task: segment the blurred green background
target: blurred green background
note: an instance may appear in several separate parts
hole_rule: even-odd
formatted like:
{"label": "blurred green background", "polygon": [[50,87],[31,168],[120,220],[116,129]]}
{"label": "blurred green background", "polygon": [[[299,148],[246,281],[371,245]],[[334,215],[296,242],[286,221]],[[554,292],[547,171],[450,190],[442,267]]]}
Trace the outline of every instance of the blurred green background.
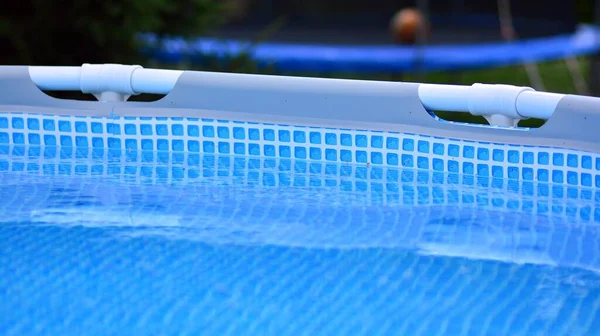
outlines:
{"label": "blurred green background", "polygon": [[[15,65],[79,65],[83,63],[107,63],[140,64],[146,67],[175,67],[189,69],[257,73],[276,73],[271,69],[258,69],[245,54],[227,63],[208,62],[202,68],[184,63],[174,66],[152,63],[141,55],[136,34],[140,32],[154,32],[162,36],[175,36],[194,37],[225,23],[235,14],[236,7],[231,6],[232,1],[194,0],[107,0],[103,1],[87,0],[25,0],[12,2],[0,11],[0,63]],[[382,76],[357,75],[345,73],[335,74],[333,77],[390,80],[421,81],[437,83],[470,84],[476,82],[530,85],[525,69],[521,65],[501,68],[454,72],[427,73],[422,78],[409,74]],[[538,69],[548,91],[567,93],[577,93],[565,61],[538,63]],[[590,22],[594,19],[595,0],[576,0],[578,18],[580,22]],[[485,122],[481,119],[468,114],[439,114],[446,119],[475,122]],[[579,62],[585,81],[589,80],[589,58],[579,58]],[[274,22],[255,37],[257,41],[268,39],[269,32],[277,28],[278,22]],[[542,121],[528,120],[521,123],[527,126],[539,126]],[[288,74],[308,76],[320,74]]]}

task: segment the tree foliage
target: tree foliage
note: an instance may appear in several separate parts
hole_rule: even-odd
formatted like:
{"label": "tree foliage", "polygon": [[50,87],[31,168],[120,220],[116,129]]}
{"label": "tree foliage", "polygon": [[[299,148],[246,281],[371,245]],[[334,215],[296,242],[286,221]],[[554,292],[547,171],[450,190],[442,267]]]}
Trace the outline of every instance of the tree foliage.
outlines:
{"label": "tree foliage", "polygon": [[140,53],[138,33],[155,32],[161,36],[170,35],[192,36],[200,34],[208,28],[219,23],[221,9],[217,1],[211,0],[21,0],[8,2],[0,13],[0,64],[53,65],[79,65],[83,63],[136,63],[143,60]]}
{"label": "tree foliage", "polygon": [[590,23],[594,22],[597,18],[595,18],[595,13],[598,0],[575,0],[575,4],[577,13],[578,21],[585,23]]}

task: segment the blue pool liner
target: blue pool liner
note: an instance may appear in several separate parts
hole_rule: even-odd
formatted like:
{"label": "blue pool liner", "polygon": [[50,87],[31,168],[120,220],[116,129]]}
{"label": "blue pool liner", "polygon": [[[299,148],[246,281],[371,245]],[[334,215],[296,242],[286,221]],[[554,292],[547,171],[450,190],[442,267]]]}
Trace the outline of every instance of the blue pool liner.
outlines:
{"label": "blue pool liner", "polygon": [[[0,329],[7,335],[39,334],[66,335],[94,334],[357,335],[516,334],[520,333],[591,335],[600,328],[599,236],[600,210],[600,102],[599,98],[554,94],[546,125],[538,129],[477,126],[439,121],[427,110],[422,97],[434,98],[443,107],[504,114],[514,112],[523,94],[520,88],[494,87],[477,98],[478,88],[465,87],[466,96],[456,98],[452,92],[416,83],[356,81],[231,74],[87,65],[53,71],[31,67],[0,67],[0,265]],[[42,89],[78,90],[96,95],[100,101],[80,101],[51,98]],[[124,96],[154,90],[167,94],[154,102],[127,102]]]}

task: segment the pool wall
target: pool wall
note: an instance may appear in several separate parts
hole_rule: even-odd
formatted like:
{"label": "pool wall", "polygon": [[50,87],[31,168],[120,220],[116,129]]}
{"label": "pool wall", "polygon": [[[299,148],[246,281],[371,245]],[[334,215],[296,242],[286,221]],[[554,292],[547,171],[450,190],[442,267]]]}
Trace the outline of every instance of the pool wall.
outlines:
{"label": "pool wall", "polygon": [[154,102],[92,102],[55,99],[42,92],[31,80],[27,67],[1,67],[2,87],[0,91],[0,145],[84,148],[135,151],[162,151],[288,159],[350,164],[412,168],[421,170],[525,181],[536,181],[587,187],[600,187],[600,116],[600,105],[597,98],[566,95],[558,104],[554,113],[543,127],[534,129],[492,127],[453,123],[437,120],[424,107],[418,97],[419,83],[407,83],[294,78],[290,77],[184,72],[173,89],[163,98]]}

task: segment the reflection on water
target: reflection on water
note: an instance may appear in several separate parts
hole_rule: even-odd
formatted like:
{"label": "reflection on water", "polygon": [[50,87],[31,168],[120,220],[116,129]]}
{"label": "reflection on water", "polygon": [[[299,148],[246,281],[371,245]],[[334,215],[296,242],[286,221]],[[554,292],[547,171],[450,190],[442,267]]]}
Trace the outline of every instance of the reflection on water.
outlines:
{"label": "reflection on water", "polygon": [[[0,253],[0,294],[6,297],[0,307],[9,316],[0,325],[27,332],[33,326],[21,323],[17,314],[39,319],[54,334],[90,322],[91,333],[115,329],[124,332],[141,325],[149,333],[209,330],[211,334],[239,334],[241,329],[256,334],[306,333],[313,334],[486,334],[588,334],[600,327],[600,260],[599,203],[596,191],[544,184],[522,183],[386,168],[172,153],[89,151],[62,149],[0,148],[0,241],[6,242]],[[80,322],[58,323],[60,313]]]}

